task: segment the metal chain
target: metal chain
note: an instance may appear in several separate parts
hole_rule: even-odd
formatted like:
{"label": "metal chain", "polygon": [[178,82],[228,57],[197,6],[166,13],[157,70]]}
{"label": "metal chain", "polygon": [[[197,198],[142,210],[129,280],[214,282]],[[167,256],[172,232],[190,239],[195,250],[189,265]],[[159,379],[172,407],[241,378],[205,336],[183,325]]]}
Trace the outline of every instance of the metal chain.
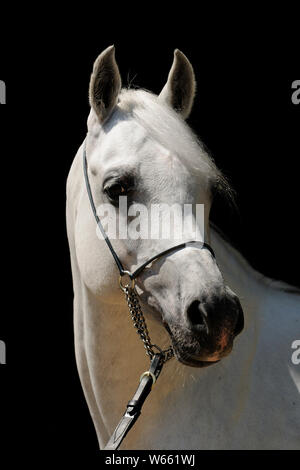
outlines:
{"label": "metal chain", "polygon": [[167,349],[162,351],[157,345],[151,343],[151,341],[145,320],[139,301],[137,292],[136,292],[135,288],[127,285],[122,290],[124,291],[130,314],[134,325],[143,343],[146,350],[146,354],[152,359],[155,354],[154,348],[156,348],[162,355],[164,363],[173,357],[174,353],[172,346]]}

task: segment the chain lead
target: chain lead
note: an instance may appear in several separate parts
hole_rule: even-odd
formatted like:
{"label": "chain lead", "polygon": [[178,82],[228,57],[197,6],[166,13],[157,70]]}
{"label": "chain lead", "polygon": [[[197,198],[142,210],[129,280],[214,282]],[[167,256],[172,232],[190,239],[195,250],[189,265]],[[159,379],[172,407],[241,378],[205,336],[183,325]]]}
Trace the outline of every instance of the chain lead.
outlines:
{"label": "chain lead", "polygon": [[126,286],[120,286],[125,294],[125,295],[132,321],[144,345],[145,350],[147,355],[152,359],[156,353],[155,354],[154,348],[158,349],[162,354],[164,363],[173,357],[174,353],[172,346],[167,349],[162,351],[159,347],[151,343],[151,341],[145,320],[139,301],[138,296],[136,292],[134,287],[128,285]]}

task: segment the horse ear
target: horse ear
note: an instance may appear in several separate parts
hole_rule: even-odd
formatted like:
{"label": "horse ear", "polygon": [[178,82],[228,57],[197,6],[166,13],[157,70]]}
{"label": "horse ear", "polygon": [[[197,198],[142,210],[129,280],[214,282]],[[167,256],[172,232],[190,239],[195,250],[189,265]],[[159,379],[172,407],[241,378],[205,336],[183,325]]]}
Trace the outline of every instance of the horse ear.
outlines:
{"label": "horse ear", "polygon": [[173,64],[169,73],[167,82],[160,94],[159,99],[166,102],[176,110],[185,119],[187,119],[191,111],[196,90],[196,83],[193,68],[187,57],[179,50],[177,48],[174,52],[174,57]]}
{"label": "horse ear", "polygon": [[114,46],[110,46],[102,52],[95,61],[89,87],[89,103],[96,113],[101,123],[103,123],[111,113],[117,102],[117,100],[121,87],[121,79],[118,67],[115,58],[115,50]]}

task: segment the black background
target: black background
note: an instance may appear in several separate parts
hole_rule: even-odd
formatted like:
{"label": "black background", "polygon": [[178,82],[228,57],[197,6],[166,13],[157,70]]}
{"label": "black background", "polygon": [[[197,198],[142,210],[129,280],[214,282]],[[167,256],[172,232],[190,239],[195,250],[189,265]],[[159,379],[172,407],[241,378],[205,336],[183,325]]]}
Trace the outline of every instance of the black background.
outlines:
{"label": "black background", "polygon": [[268,276],[299,286],[299,186],[298,163],[300,148],[299,132],[300,106],[291,104],[292,82],[299,77],[295,68],[295,55],[288,58],[283,49],[266,37],[255,42],[252,35],[222,34],[213,40],[214,32],[202,38],[195,29],[190,39],[173,31],[173,37],[166,31],[157,37],[155,27],[137,35],[120,34],[118,28],[103,28],[103,17],[97,31],[56,24],[43,35],[42,28],[31,39],[20,34],[9,50],[1,50],[1,79],[7,83],[7,106],[1,106],[2,207],[4,244],[2,248],[3,272],[9,273],[7,285],[3,283],[3,301],[8,307],[2,310],[0,338],[7,343],[7,366],[1,366],[1,424],[3,451],[12,441],[15,448],[33,451],[36,447],[67,452],[77,450],[93,456],[98,450],[92,423],[81,390],[74,359],[72,321],[72,285],[65,225],[65,181],[73,158],[86,133],[86,121],[89,110],[87,95],[88,84],[93,62],[99,53],[110,44],[115,44],[117,60],[125,87],[133,78],[133,84],[159,93],[165,82],[173,59],[173,49],[180,48],[194,65],[198,88],[194,107],[188,122],[200,137],[235,189],[239,213],[229,210],[218,198],[211,216],[255,268]]}

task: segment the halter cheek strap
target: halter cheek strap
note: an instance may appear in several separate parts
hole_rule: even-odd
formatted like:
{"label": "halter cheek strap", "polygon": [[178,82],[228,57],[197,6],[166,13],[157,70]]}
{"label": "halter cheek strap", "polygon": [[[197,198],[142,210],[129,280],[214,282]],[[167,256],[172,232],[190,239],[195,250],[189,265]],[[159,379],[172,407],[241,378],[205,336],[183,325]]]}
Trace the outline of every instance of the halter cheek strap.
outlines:
{"label": "halter cheek strap", "polygon": [[127,270],[125,270],[122,263],[114,249],[106,233],[98,216],[92,194],[89,180],[88,175],[88,167],[86,155],[86,140],[84,141],[83,158],[83,164],[86,187],[90,203],[96,222],[105,241],[114,259],[119,271],[121,277],[122,276],[127,275],[133,280],[139,276],[139,275],[149,264],[158,259],[166,256],[171,253],[181,250],[185,248],[190,247],[209,250],[213,257],[215,258],[214,252],[210,245],[204,242],[196,241],[191,241],[180,244],[163,251],[152,257],[140,266],[132,273]]}
{"label": "halter cheek strap", "polygon": [[86,155],[86,140],[84,141],[83,158],[83,164],[86,187],[90,203],[96,222],[106,243],[107,243],[109,249],[116,263],[119,270],[121,276],[125,275],[125,271],[121,262],[118,256],[114,250],[108,237],[105,231],[97,214],[97,212],[93,198],[89,181],[88,174],[88,167]]}

